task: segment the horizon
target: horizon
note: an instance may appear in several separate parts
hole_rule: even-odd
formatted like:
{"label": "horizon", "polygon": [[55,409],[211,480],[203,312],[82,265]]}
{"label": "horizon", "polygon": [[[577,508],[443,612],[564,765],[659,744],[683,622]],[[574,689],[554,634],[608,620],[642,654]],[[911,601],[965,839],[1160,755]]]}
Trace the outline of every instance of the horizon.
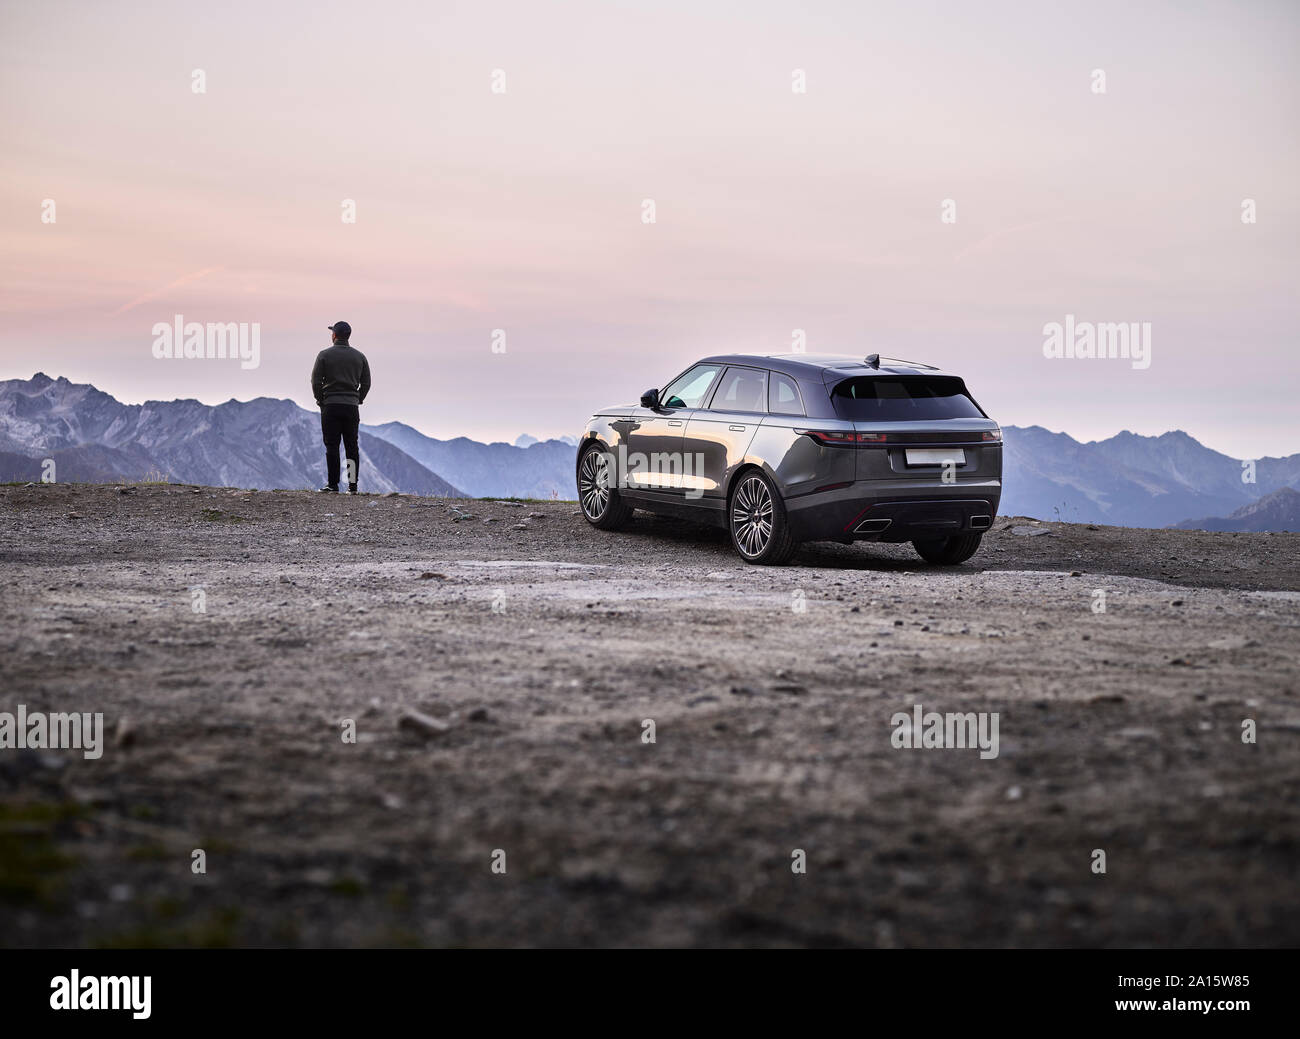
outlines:
{"label": "horizon", "polygon": [[[122,405],[139,406],[151,403],[170,403],[192,400],[206,407],[217,407],[227,404],[248,404],[260,399],[289,402],[308,412],[314,412],[315,408],[307,407],[290,397],[276,397],[263,394],[247,399],[232,397],[216,402],[205,401],[197,397],[175,398],[148,398],[136,401],[125,400],[93,383],[84,383],[62,376],[52,376],[40,369],[28,378],[16,377],[0,381],[30,382],[41,376],[56,382],[62,379],[75,386],[86,385],[105,393]],[[1180,433],[1203,447],[1234,460],[1244,461],[1249,459],[1234,455],[1215,447],[1195,434],[1182,428],[1170,429],[1154,434],[1144,434],[1128,428],[1121,429],[1102,437],[1084,440],[1065,429],[1055,429],[1040,423],[1023,424],[999,422],[1000,427],[1025,430],[1040,429],[1052,435],[1065,436],[1083,446],[1100,443],[1127,434],[1145,439],[1156,439]],[[395,418],[377,422],[363,420],[361,428],[397,424],[404,425],[429,438],[445,442],[460,439],[468,439],[487,444],[503,444],[514,447],[519,437],[532,437],[536,441],[559,440],[576,435],[560,433],[550,436],[538,434],[526,429],[519,431],[514,438],[486,440],[462,433],[432,432],[409,419]],[[1254,456],[1253,461],[1287,458],[1300,453],[1299,448],[1292,452]]]}
{"label": "horizon", "polygon": [[[14,367],[26,355],[125,400],[279,397],[311,407],[307,375],[333,321],[348,320],[374,374],[364,421],[458,430],[477,439],[536,420],[534,436],[576,435],[593,411],[664,383],[702,355],[790,350],[916,357],[962,375],[986,412],[1005,425],[1059,425],[1084,443],[1124,427],[1146,436],[1188,426],[1235,458],[1294,452],[1300,253],[1300,91],[1294,69],[1300,10],[1286,3],[1039,6],[828,3],[810,11],[759,1],[738,17],[729,3],[571,4],[557,14],[516,0],[487,8],[396,3],[363,12],[339,2],[315,4],[309,23],[292,10],[235,0],[218,11],[197,3],[84,5],[55,0],[0,13],[0,106],[8,136],[0,195],[0,301],[9,328],[0,363]],[[155,326],[183,321],[257,327],[259,363],[154,357]],[[346,62],[326,59],[345,40]]]}

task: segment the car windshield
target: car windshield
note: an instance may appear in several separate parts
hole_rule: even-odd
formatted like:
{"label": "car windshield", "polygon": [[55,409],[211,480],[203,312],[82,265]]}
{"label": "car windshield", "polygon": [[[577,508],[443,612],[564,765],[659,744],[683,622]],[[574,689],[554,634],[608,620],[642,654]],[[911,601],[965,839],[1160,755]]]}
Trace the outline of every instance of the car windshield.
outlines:
{"label": "car windshield", "polygon": [[849,378],[837,384],[832,391],[832,400],[838,418],[849,421],[901,421],[984,417],[977,405],[963,390],[961,380],[953,377],[928,376],[912,377],[868,377]]}

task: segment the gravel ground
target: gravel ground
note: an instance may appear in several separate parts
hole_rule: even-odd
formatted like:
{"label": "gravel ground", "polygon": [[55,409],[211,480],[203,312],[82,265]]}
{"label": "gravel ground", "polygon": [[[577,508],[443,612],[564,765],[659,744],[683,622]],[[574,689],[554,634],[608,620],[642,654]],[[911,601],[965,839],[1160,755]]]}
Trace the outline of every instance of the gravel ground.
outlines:
{"label": "gravel ground", "polygon": [[[724,534],[639,514],[627,532],[593,531],[568,501],[514,504],[180,487],[56,485],[0,488],[0,592],[5,688],[0,710],[103,712],[107,744],[98,760],[74,750],[0,750],[0,942],[12,946],[363,945],[1284,946],[1300,941],[1299,535],[1133,530],[1001,518],[971,562],[945,571],[926,568],[908,546],[806,546],[788,568],[749,568],[732,553]],[[892,717],[917,705],[938,712],[997,712],[999,750],[894,748]]]}

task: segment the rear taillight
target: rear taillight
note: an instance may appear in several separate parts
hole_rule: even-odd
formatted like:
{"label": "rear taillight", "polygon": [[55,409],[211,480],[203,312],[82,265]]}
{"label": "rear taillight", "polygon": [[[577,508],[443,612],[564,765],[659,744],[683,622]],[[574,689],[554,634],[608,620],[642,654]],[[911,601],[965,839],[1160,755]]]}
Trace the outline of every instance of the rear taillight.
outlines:
{"label": "rear taillight", "polygon": [[999,442],[1002,440],[1002,432],[1000,428],[990,431],[984,431],[982,434],[981,439],[986,442],[990,441]]}
{"label": "rear taillight", "polygon": [[825,446],[854,446],[860,444],[882,444],[887,442],[887,434],[881,433],[863,433],[852,431],[828,430],[796,430],[796,434],[808,436],[816,442]]}

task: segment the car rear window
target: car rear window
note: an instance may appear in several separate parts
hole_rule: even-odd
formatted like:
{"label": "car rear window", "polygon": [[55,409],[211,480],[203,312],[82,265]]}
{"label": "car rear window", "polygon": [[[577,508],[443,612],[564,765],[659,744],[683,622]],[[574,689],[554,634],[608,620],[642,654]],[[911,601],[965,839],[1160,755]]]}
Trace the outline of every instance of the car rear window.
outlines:
{"label": "car rear window", "polygon": [[963,391],[961,379],[940,376],[872,377],[847,378],[832,389],[832,399],[838,418],[849,421],[900,421],[984,417],[974,401]]}

